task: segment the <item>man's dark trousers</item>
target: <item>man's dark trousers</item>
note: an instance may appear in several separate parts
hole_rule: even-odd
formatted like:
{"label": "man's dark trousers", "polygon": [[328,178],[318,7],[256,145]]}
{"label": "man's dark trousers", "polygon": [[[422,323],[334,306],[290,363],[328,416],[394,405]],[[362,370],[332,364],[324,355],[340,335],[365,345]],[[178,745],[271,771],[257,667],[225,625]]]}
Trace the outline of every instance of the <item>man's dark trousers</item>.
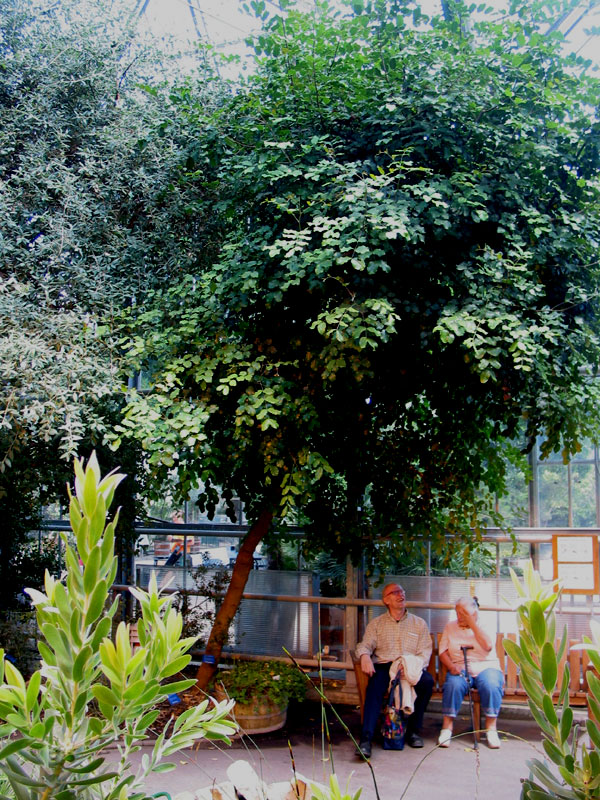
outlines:
{"label": "man's dark trousers", "polygon": [[[375,664],[375,673],[370,677],[366,692],[361,741],[372,741],[378,728],[379,717],[384,699],[388,690],[390,679],[389,673],[391,662]],[[407,735],[420,733],[426,708],[432,695],[434,680],[432,676],[428,671],[424,671],[419,681],[414,687],[416,696],[413,713],[406,717],[406,729]]]}

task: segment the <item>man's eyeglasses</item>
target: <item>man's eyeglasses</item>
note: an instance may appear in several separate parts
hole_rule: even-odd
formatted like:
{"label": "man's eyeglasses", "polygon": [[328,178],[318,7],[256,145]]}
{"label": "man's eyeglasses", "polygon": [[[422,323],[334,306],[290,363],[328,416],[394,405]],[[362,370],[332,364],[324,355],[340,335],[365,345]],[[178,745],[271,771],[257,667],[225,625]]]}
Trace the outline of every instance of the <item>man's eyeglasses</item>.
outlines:
{"label": "man's eyeglasses", "polygon": [[384,599],[385,599],[393,595],[397,595],[402,597],[406,596],[404,591],[403,591],[399,589],[397,590],[393,590],[388,592],[383,598]]}

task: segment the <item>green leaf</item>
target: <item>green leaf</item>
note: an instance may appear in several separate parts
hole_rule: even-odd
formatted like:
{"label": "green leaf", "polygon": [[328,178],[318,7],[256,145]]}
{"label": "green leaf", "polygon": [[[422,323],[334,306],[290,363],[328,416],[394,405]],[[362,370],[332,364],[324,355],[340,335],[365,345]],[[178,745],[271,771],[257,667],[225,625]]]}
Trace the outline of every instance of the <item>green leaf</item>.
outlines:
{"label": "green leaf", "polygon": [[529,675],[528,671],[522,668],[520,679],[523,686],[526,692],[536,705],[538,707],[543,707],[543,698],[544,694],[542,690],[532,677]]}
{"label": "green leaf", "polygon": [[83,678],[84,672],[93,652],[90,645],[86,645],[81,650],[75,659],[73,666],[73,681],[80,682]]}
{"label": "green leaf", "polygon": [[83,580],[84,592],[88,595],[92,594],[95,587],[98,581],[101,558],[101,552],[100,547],[97,545],[90,550],[83,574]]}
{"label": "green leaf", "polygon": [[588,686],[595,697],[600,700],[600,680],[596,674],[589,669],[586,673],[586,678]]}
{"label": "green leaf", "polygon": [[560,737],[561,745],[565,743],[571,731],[573,723],[573,712],[571,708],[567,707],[564,711],[561,718],[560,731]]}
{"label": "green leaf", "polygon": [[530,619],[531,629],[535,642],[540,648],[544,645],[546,638],[546,624],[544,614],[538,601],[533,600],[530,605]]}
{"label": "green leaf", "polygon": [[37,703],[41,682],[41,672],[39,671],[34,672],[29,681],[26,693],[26,709],[28,712],[32,710]]}
{"label": "green leaf", "polygon": [[179,692],[185,691],[193,686],[197,682],[192,679],[188,679],[165,684],[159,688],[159,692],[162,696],[162,694],[178,693]]}
{"label": "green leaf", "polygon": [[550,737],[555,736],[555,729],[549,722],[545,715],[542,714],[538,706],[535,705],[533,701],[529,698],[528,700],[528,704],[533,717],[543,732]]}
{"label": "green leaf", "polygon": [[509,639],[505,638],[502,641],[504,647],[507,654],[516,665],[521,665],[523,658],[520,646],[515,642]]}
{"label": "green leaf", "polygon": [[164,762],[152,767],[152,772],[157,773],[163,773],[170,772],[177,768],[175,763],[169,762]]}
{"label": "green leaf", "polygon": [[113,691],[104,685],[96,684],[91,689],[93,695],[98,701],[104,705],[112,707],[117,707],[119,704],[119,700]]}
{"label": "green leaf", "polygon": [[600,703],[592,696],[588,694],[588,704],[589,708],[595,719],[600,719]]}
{"label": "green leaf", "polygon": [[86,786],[93,785],[107,781],[119,776],[119,772],[108,772],[85,779],[71,781],[72,785],[77,786]]}
{"label": "green leaf", "polygon": [[97,650],[101,641],[108,636],[111,630],[111,619],[106,616],[99,620],[93,635],[90,645],[93,651]]}
{"label": "green leaf", "polygon": [[598,749],[600,749],[600,730],[597,724],[592,720],[588,719],[586,722],[586,729],[589,736],[594,745]]}
{"label": "green leaf", "polygon": [[10,742],[0,749],[0,761],[26,748],[30,745],[30,739],[27,737],[16,739]]}
{"label": "green leaf", "polygon": [[97,499],[97,489],[96,476],[93,470],[88,463],[85,473],[83,491],[83,495],[78,498],[82,506],[85,515],[90,519],[93,515],[96,507]]}
{"label": "green leaf", "polygon": [[556,658],[556,654],[553,645],[549,642],[545,642],[542,648],[541,659],[541,663],[542,681],[547,692],[552,693],[556,685],[558,673],[558,666]]}
{"label": "green leaf", "polygon": [[178,673],[186,667],[189,662],[191,657],[188,655],[184,655],[177,658],[165,666],[161,671],[161,678],[166,678]]}
{"label": "green leaf", "polygon": [[558,718],[551,698],[547,693],[543,698],[543,709],[547,719],[550,724],[555,728],[558,724]]}
{"label": "green leaf", "polygon": [[85,617],[85,625],[90,625],[97,620],[101,613],[107,598],[107,583],[102,579],[97,584],[90,598],[88,608]]}
{"label": "green leaf", "polygon": [[88,773],[97,769],[106,761],[103,757],[100,757],[95,759],[80,767],[73,767],[68,764],[69,763],[65,764],[65,770],[76,774],[83,774]]}

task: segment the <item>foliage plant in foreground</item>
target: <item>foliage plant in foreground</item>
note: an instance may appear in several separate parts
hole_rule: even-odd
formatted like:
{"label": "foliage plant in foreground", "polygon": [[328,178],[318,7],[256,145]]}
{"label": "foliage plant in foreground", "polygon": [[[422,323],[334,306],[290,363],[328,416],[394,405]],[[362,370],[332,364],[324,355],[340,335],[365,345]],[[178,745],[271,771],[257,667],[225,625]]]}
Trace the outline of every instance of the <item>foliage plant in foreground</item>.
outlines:
{"label": "foliage plant in foreground", "polygon": [[[63,535],[66,551],[66,581],[56,580],[47,572],[45,578],[45,593],[29,589],[41,634],[41,666],[26,684],[20,672],[0,655],[0,773],[5,775],[17,800],[96,800],[141,800],[147,796],[142,789],[143,778],[152,771],[166,771],[176,766],[160,761],[202,737],[226,741],[237,726],[225,718],[233,703],[221,703],[212,708],[206,700],[189,709],[159,735],[149,755],[144,755],[137,775],[130,771],[130,756],[148,736],[148,731],[160,713],[155,707],[168,694],[190,688],[194,680],[163,683],[184,669],[191,657],[187,654],[195,639],[181,637],[182,619],[171,607],[171,600],[160,596],[154,575],[147,592],[131,589],[142,609],[138,625],[140,648],[133,652],[127,624],[120,622],[111,640],[112,625],[118,602],[106,607],[117,566],[114,550],[114,532],[118,514],[107,525],[107,511],[123,474],[108,473],[102,480],[95,453],[84,468],[83,461],[75,463],[75,494],[70,494],[70,520],[77,545],[74,550]],[[110,759],[118,763],[107,766],[103,752],[110,743],[117,746]]]}
{"label": "foliage plant in foreground", "polygon": [[[522,600],[518,610],[520,640],[518,644],[505,638],[504,645],[508,654],[520,669],[520,678],[528,697],[529,707],[543,734],[543,748],[554,769],[538,758],[527,761],[531,775],[523,781],[522,800],[542,800],[549,798],[592,800],[600,795],[600,756],[597,749],[590,749],[579,740],[579,727],[573,728],[573,712],[569,705],[569,663],[565,663],[561,684],[558,688],[558,666],[567,646],[567,631],[565,626],[559,646],[556,648],[556,623],[554,610],[559,594],[543,588],[539,576],[530,563],[525,572],[523,586],[511,569],[513,582]],[[584,636],[584,644],[575,646],[587,650],[595,670],[600,670],[600,626],[592,622],[593,641]],[[600,720],[600,680],[591,670],[586,675],[589,688],[589,707]],[[600,730],[597,723],[588,718],[587,732],[594,747],[600,749]],[[553,701],[553,693],[559,690],[556,706]]]}

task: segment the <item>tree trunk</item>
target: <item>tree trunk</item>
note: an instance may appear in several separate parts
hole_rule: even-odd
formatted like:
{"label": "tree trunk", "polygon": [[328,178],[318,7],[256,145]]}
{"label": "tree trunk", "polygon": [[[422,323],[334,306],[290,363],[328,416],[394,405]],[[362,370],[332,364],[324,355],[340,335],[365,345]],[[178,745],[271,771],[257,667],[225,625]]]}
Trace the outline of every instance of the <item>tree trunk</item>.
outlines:
{"label": "tree trunk", "polygon": [[198,687],[205,691],[216,671],[221,654],[223,645],[226,642],[230,625],[239,607],[249,574],[253,566],[253,555],[256,547],[267,533],[273,517],[273,512],[265,510],[261,512],[257,521],[249,530],[240,547],[235,563],[228,588],[222,603],[217,612],[205,650],[205,655],[214,657],[214,663],[202,663],[197,672]]}

